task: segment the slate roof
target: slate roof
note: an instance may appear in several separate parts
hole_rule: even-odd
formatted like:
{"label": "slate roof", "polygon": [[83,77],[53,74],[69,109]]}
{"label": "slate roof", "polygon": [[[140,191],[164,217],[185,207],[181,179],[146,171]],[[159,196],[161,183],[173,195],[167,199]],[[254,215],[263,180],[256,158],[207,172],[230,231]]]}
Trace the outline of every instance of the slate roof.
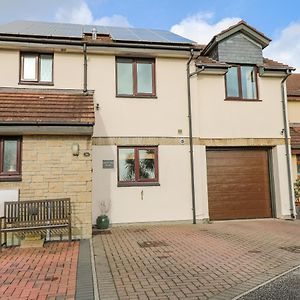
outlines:
{"label": "slate roof", "polygon": [[117,27],[93,25],[87,25],[63,23],[40,22],[34,21],[15,21],[0,26],[0,35],[4,34],[45,37],[52,38],[60,38],[64,37],[81,39],[84,34],[93,32],[92,31],[94,27],[99,34],[107,34],[111,36],[112,40],[117,41],[150,42],[155,43],[182,44],[194,44],[195,42],[168,31],[164,30],[145,29],[125,27]]}
{"label": "slate roof", "polygon": [[264,38],[270,41],[272,40],[269,38],[263,33],[259,31],[255,28],[247,23],[246,21],[242,20],[237,23],[229,27],[222,31],[218,34],[215,36],[220,36],[227,32],[228,32],[234,28],[240,26],[240,25],[244,25],[255,32],[260,35]]}
{"label": "slate roof", "polygon": [[93,125],[95,121],[94,116],[93,91],[86,94],[79,90],[66,91],[66,90],[36,90],[5,88],[0,88],[0,123],[8,124],[12,123],[31,124],[36,125],[40,124],[49,125]]}

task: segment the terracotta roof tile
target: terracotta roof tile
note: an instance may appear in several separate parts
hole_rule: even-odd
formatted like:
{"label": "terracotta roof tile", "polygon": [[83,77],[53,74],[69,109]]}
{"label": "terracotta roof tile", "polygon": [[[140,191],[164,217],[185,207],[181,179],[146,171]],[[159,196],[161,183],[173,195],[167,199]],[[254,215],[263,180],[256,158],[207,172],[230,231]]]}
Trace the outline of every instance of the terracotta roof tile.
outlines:
{"label": "terracotta roof tile", "polygon": [[223,62],[220,62],[216,60],[214,60],[207,56],[199,56],[196,61],[196,65],[201,65],[217,67],[228,67],[231,66]]}
{"label": "terracotta roof tile", "polygon": [[48,124],[85,125],[94,125],[94,114],[93,93],[85,94],[78,90],[77,91],[47,90],[34,90],[26,91],[23,89],[0,89],[0,123],[12,123],[33,124],[31,123]]}
{"label": "terracotta roof tile", "polygon": [[287,92],[288,100],[300,100],[300,74],[294,73],[296,74],[293,74],[288,77],[286,85],[287,85]]}
{"label": "terracotta roof tile", "polygon": [[294,68],[288,65],[281,63],[277,61],[266,58],[263,58],[263,64],[262,66],[269,69],[277,69],[275,70],[282,69],[292,69],[290,70],[294,69]]}
{"label": "terracotta roof tile", "polygon": [[299,125],[291,126],[290,127],[291,143],[292,153],[295,154],[300,154],[300,123]]}

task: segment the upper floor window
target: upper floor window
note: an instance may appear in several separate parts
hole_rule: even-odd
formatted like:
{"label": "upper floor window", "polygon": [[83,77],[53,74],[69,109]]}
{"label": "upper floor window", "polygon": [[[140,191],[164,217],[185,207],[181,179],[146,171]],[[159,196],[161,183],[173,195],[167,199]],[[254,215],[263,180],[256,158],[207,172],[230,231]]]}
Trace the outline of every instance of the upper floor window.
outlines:
{"label": "upper floor window", "polygon": [[137,185],[146,185],[158,183],[158,147],[143,147],[137,146],[135,147],[118,147],[118,183],[120,186]]}
{"label": "upper floor window", "polygon": [[129,97],[127,96],[140,97],[152,97],[156,95],[155,86],[155,59],[146,59],[124,58],[116,58],[116,67],[117,77],[116,88],[117,96],[122,96]]}
{"label": "upper floor window", "polygon": [[256,100],[258,99],[257,84],[257,72],[256,67],[252,66],[248,66],[232,66],[228,71],[226,75],[226,98],[231,99],[248,99]]}
{"label": "upper floor window", "polygon": [[49,84],[53,83],[53,54],[21,53],[20,79],[20,82],[32,83],[45,84]]}
{"label": "upper floor window", "polygon": [[0,180],[19,180],[21,175],[21,137],[0,137]]}

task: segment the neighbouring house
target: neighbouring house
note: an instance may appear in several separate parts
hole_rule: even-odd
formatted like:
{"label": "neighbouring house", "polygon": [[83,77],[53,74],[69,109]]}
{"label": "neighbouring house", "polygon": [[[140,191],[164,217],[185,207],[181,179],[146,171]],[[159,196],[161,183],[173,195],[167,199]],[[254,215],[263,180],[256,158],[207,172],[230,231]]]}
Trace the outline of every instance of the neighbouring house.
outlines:
{"label": "neighbouring house", "polygon": [[[12,87],[0,87],[0,189],[19,189],[19,200],[52,199],[70,197],[72,205],[72,229],[74,237],[91,237],[92,186],[92,161],[91,157],[92,147],[92,134],[94,122],[93,93],[84,93],[80,90],[72,90],[29,88],[16,88]],[[3,63],[2,54],[0,50],[0,59]],[[5,75],[3,70],[1,80]]]}
{"label": "neighbouring house", "polygon": [[288,109],[288,113],[290,128],[291,141],[292,163],[293,168],[292,169],[293,178],[294,182],[297,178],[300,178],[300,74],[295,73],[288,77],[287,82],[287,89]]}
{"label": "neighbouring house", "polygon": [[[22,150],[16,161],[23,167],[17,181],[7,182],[4,175],[0,188],[19,187],[21,199],[70,196],[74,207],[74,226],[84,228],[82,236],[90,236],[92,224],[100,213],[101,201],[110,207],[109,215],[112,223],[122,223],[209,219],[214,220],[256,218],[293,218],[295,208],[288,177],[285,122],[282,105],[282,91],[285,76],[292,71],[291,67],[263,57],[263,49],[268,46],[270,39],[243,21],[214,36],[208,45],[202,46],[168,31],[23,21],[19,21],[0,26],[0,73],[1,99],[0,114],[3,119],[1,141],[8,144],[11,138]],[[79,156],[74,156],[71,149],[73,144],[79,144]],[[6,151],[4,146],[0,158],[2,169]],[[89,155],[91,148],[91,136],[95,113],[95,121],[92,140],[92,159]],[[13,101],[10,109],[5,109],[7,101]]]}

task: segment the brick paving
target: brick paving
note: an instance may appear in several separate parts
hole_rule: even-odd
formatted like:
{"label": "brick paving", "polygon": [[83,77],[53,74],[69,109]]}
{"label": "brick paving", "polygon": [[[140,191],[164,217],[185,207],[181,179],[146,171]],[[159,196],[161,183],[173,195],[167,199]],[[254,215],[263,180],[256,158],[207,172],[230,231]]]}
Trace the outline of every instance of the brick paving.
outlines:
{"label": "brick paving", "polygon": [[[300,221],[269,220],[237,221],[218,222],[211,224],[141,225],[135,225],[124,227],[113,227],[110,235],[98,235],[93,237],[96,269],[98,275],[104,270],[107,275],[98,280],[100,299],[107,299],[116,292],[119,299],[215,299],[232,299],[262,283],[300,264],[300,251],[291,252],[286,249],[300,249]],[[101,252],[96,250],[102,247]]]}
{"label": "brick paving", "polygon": [[35,299],[42,300],[54,300],[75,299],[76,281],[77,266],[79,247],[79,242],[72,242],[69,246],[69,242],[53,242],[45,244],[44,248],[33,248],[21,249],[18,247],[8,248],[4,248],[0,256],[0,300],[26,299],[31,300]]}

